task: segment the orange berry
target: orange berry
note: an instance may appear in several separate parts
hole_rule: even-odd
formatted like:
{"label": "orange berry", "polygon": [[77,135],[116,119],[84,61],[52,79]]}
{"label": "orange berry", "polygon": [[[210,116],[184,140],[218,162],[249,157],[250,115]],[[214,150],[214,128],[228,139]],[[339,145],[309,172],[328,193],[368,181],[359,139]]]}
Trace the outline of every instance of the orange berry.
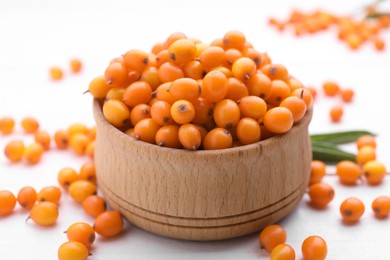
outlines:
{"label": "orange berry", "polygon": [[54,186],[46,186],[39,191],[37,195],[37,200],[38,202],[49,201],[58,204],[60,200],[62,193],[60,189],[58,187]]}
{"label": "orange berry", "polygon": [[364,135],[356,139],[355,143],[358,149],[359,149],[365,146],[370,146],[374,148],[376,148],[376,142],[375,137],[374,137],[370,135]]}
{"label": "orange berry", "polygon": [[0,216],[4,216],[8,215],[12,213],[16,204],[17,200],[13,193],[7,190],[0,190]]}
{"label": "orange berry", "polygon": [[181,125],[178,132],[178,136],[181,144],[182,144],[185,149],[190,150],[197,150],[200,146],[202,142],[200,130],[199,129],[196,125],[192,124],[183,124],[185,125]]}
{"label": "orange berry", "polygon": [[212,102],[217,102],[225,98],[226,94],[227,94],[228,88],[227,82],[228,82],[227,78],[222,72],[215,70],[208,72],[202,80],[201,95],[209,101]]}
{"label": "orange berry", "polygon": [[106,210],[107,206],[105,201],[101,196],[97,195],[90,195],[83,200],[82,205],[83,208],[86,213],[90,216],[95,218]]}
{"label": "orange berry", "polygon": [[351,89],[342,89],[340,93],[343,101],[347,103],[351,102],[353,98],[354,94],[354,91]]}
{"label": "orange berry", "polygon": [[31,210],[30,212],[29,219],[31,219],[37,224],[43,226],[51,226],[55,224],[58,218],[58,208],[57,204],[49,201],[43,201],[45,202],[40,202],[34,205]]}
{"label": "orange berry", "polygon": [[344,200],[340,206],[340,212],[342,216],[343,221],[347,223],[354,223],[358,221],[364,213],[365,209],[365,207],[363,203],[360,199],[352,197]]}
{"label": "orange berry", "polygon": [[327,245],[325,241],[322,237],[318,236],[308,236],[303,242],[301,247],[303,258],[305,260],[323,260],[326,258],[328,249],[327,250]]}
{"label": "orange berry", "polygon": [[68,148],[69,142],[69,135],[68,131],[63,130],[59,130],[57,131],[56,131],[54,136],[54,140],[58,149],[64,149]]}
{"label": "orange berry", "polygon": [[34,138],[35,142],[40,143],[43,147],[45,150],[49,150],[50,146],[51,139],[50,135],[47,131],[41,130],[37,130],[34,134]]}
{"label": "orange berry", "polygon": [[290,110],[284,107],[276,107],[268,110],[265,114],[263,118],[263,122],[266,128],[270,131],[277,134],[281,134],[289,131],[293,125],[294,119],[292,114]]}
{"label": "orange berry", "polygon": [[81,204],[87,197],[91,195],[96,195],[97,191],[96,185],[88,181],[82,180],[78,180],[76,181],[75,181],[71,184],[70,185],[68,190],[71,197],[77,202]]}
{"label": "orange berry", "polygon": [[340,106],[333,106],[330,110],[329,112],[330,118],[332,122],[336,123],[340,121],[343,115],[344,111],[342,107]]}
{"label": "orange berry", "polygon": [[91,182],[96,185],[97,181],[96,176],[95,166],[94,162],[86,162],[80,167],[79,178],[81,180],[85,180]]}
{"label": "orange berry", "polygon": [[261,129],[259,124],[256,120],[252,118],[244,117],[245,118],[241,118],[236,127],[236,133],[237,137],[241,144],[251,144],[260,141],[261,137]]}
{"label": "orange berry", "polygon": [[70,225],[65,232],[67,237],[69,241],[76,241],[81,243],[89,249],[95,240],[95,231],[93,227],[86,223],[82,222],[77,222]]}
{"label": "orange berry", "polygon": [[80,59],[74,58],[70,60],[70,67],[72,72],[75,73],[79,73],[81,71],[82,67],[82,63]]}
{"label": "orange berry", "polygon": [[271,253],[274,248],[280,244],[282,244],[286,242],[287,237],[286,232],[282,226],[275,224],[266,227],[261,231],[258,238],[259,240],[260,247],[265,249],[268,253]]}
{"label": "orange berry", "polygon": [[63,243],[59,248],[57,254],[59,260],[87,260],[88,256],[90,255],[87,247],[81,243],[76,241],[70,241]]}
{"label": "orange berry", "polygon": [[263,117],[267,110],[267,105],[265,101],[261,98],[257,96],[245,96],[239,100],[238,104],[240,111],[242,117],[249,117],[258,120]]}
{"label": "orange berry", "polygon": [[185,124],[190,123],[193,119],[195,115],[195,111],[194,107],[191,102],[190,102],[186,100],[177,100],[172,104],[171,109],[171,115],[174,121],[179,124]]}
{"label": "orange berry", "polygon": [[362,146],[358,151],[356,155],[356,160],[358,164],[362,165],[368,162],[376,159],[376,153],[375,148],[374,148],[371,146]]}
{"label": "orange berry", "polygon": [[27,146],[24,151],[23,155],[23,159],[29,164],[36,164],[40,161],[42,156],[44,152],[44,149],[43,147],[40,143],[36,143],[36,142]]}
{"label": "orange berry", "polygon": [[384,164],[374,160],[372,160],[367,162],[363,165],[362,172],[363,170],[363,175],[369,185],[377,185],[381,183],[387,174]]}
{"label": "orange berry", "polygon": [[68,190],[68,189],[71,184],[79,179],[79,175],[78,174],[74,169],[69,167],[65,167],[60,170],[57,177],[58,182],[60,185],[60,186],[66,190]]}
{"label": "orange berry", "polygon": [[240,31],[236,30],[232,30],[225,33],[223,38],[222,40],[224,48],[224,49],[228,49],[232,48],[236,49],[241,50],[244,48],[246,40],[245,35]]}
{"label": "orange berry", "polygon": [[204,138],[203,145],[204,149],[207,150],[211,150],[222,149],[231,148],[233,144],[233,139],[231,134],[227,129],[223,128],[217,127],[208,132]]}
{"label": "orange berry", "polygon": [[220,127],[225,128],[229,130],[237,125],[240,119],[240,111],[239,107],[235,101],[228,99],[224,99],[220,101],[215,105],[213,114],[215,123]]}
{"label": "orange berry", "polygon": [[63,70],[61,68],[57,67],[51,67],[49,70],[49,74],[51,79],[57,81],[57,80],[61,80],[63,77]]}
{"label": "orange berry", "polygon": [[25,186],[19,190],[17,197],[17,200],[19,204],[22,208],[29,209],[30,209],[33,207],[37,200],[37,193],[35,189],[33,187],[29,186]]}
{"label": "orange berry", "polygon": [[121,214],[117,211],[109,210],[111,211],[106,211],[102,213],[98,216],[96,218],[93,226],[95,230],[96,233],[103,237],[113,237],[117,235],[122,231],[124,223]]}
{"label": "orange berry", "polygon": [[390,197],[386,196],[379,196],[373,201],[371,206],[376,218],[383,219],[381,218],[386,218],[389,216],[390,212]]}
{"label": "orange berry", "polygon": [[322,179],[326,173],[326,165],[323,161],[317,160],[312,160],[311,163],[311,172],[309,184],[311,185],[315,183],[319,183]]}
{"label": "orange berry", "polygon": [[26,117],[22,119],[21,124],[22,127],[26,133],[33,133],[38,130],[39,126],[39,124],[37,120],[35,118],[31,117]]}
{"label": "orange berry", "polygon": [[70,149],[76,154],[79,155],[85,155],[86,149],[89,143],[89,139],[87,135],[85,134],[80,133],[76,133],[70,137],[69,144]]}
{"label": "orange berry", "polygon": [[335,194],[333,187],[327,184],[323,183],[315,183],[309,187],[308,194],[310,198],[310,205],[315,208],[322,209],[326,207],[333,199]]}
{"label": "orange berry", "polygon": [[134,127],[134,137],[137,139],[153,144],[155,143],[155,137],[158,130],[158,129],[162,126],[158,124],[151,118],[145,118],[138,122]]}
{"label": "orange berry", "polygon": [[280,107],[285,107],[289,109],[292,113],[294,120],[294,124],[298,123],[303,117],[305,115],[306,111],[306,104],[304,100],[303,99],[296,96],[290,96],[286,98],[280,103]]}
{"label": "orange berry", "polygon": [[11,133],[12,133],[15,125],[15,120],[13,118],[9,117],[2,117],[4,118],[0,118],[0,133],[5,134],[3,135],[7,135]]}
{"label": "orange berry", "polygon": [[139,104],[146,104],[151,100],[152,88],[147,82],[141,81],[136,81],[129,85],[126,89],[123,95],[123,102],[130,107],[133,107]]}
{"label": "orange berry", "polygon": [[284,243],[276,246],[272,251],[270,255],[270,260],[295,260],[296,255],[294,249],[289,245]]}
{"label": "orange berry", "polygon": [[341,183],[347,185],[355,185],[358,180],[360,179],[361,175],[361,170],[359,166],[355,163],[350,161],[343,160],[336,164],[336,173],[338,176]]}
{"label": "orange berry", "polygon": [[337,95],[340,91],[340,86],[335,82],[331,81],[328,81],[324,82],[322,87],[325,94],[325,95],[329,96],[333,96]]}
{"label": "orange berry", "polygon": [[24,145],[23,141],[19,140],[13,140],[6,144],[4,151],[5,156],[12,162],[18,162],[22,160],[25,149],[25,145]]}

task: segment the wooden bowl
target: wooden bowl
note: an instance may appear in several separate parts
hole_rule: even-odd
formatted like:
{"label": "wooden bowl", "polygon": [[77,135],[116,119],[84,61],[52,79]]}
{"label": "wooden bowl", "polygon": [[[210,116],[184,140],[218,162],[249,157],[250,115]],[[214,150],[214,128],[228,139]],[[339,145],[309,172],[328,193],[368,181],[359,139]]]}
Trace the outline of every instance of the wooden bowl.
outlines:
{"label": "wooden bowl", "polygon": [[178,239],[205,241],[226,239],[241,236],[258,231],[267,225],[277,222],[291,212],[305,193],[310,175],[311,147],[308,128],[312,115],[312,109],[308,110],[302,121],[285,134],[273,137],[254,144],[222,150],[204,151],[190,151],[160,147],[131,138],[107,122],[103,116],[101,103],[94,99],[93,110],[97,126],[95,160],[98,185],[107,201],[114,209],[119,210],[128,221],[141,228],[156,234]]}

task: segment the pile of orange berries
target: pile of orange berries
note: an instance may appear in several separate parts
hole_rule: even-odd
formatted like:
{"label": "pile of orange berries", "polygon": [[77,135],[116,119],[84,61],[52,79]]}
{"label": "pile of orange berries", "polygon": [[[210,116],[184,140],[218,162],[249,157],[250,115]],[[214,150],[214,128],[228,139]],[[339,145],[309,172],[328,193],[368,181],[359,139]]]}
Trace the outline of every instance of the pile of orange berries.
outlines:
{"label": "pile of orange berries", "polygon": [[[5,145],[4,153],[11,163],[16,163],[23,160],[30,164],[35,164],[40,162],[43,152],[52,149],[52,140],[54,139],[55,145],[58,150],[68,149],[77,155],[86,157],[90,160],[83,163],[78,171],[70,167],[66,167],[60,170],[57,175],[58,185],[45,186],[38,191],[30,186],[23,186],[15,196],[10,190],[0,190],[0,217],[11,215],[18,204],[24,210],[29,212],[27,220],[31,220],[39,226],[52,226],[58,221],[60,200],[64,190],[81,207],[86,214],[95,219],[93,225],[81,222],[74,223],[67,229],[66,234],[68,241],[61,245],[58,250],[58,256],[60,260],[71,259],[86,259],[90,254],[91,246],[95,239],[95,233],[103,237],[114,237],[123,231],[124,224],[122,216],[118,211],[108,209],[104,198],[97,194],[98,190],[94,160],[94,145],[96,134],[96,127],[88,127],[81,123],[72,124],[65,130],[58,130],[52,135],[41,129],[38,121],[32,117],[25,117],[20,121],[23,132],[34,136],[34,142],[26,147],[21,140],[12,140]],[[16,124],[14,118],[4,117],[0,119],[0,134],[9,135],[16,132],[15,128]]]}
{"label": "pile of orange berries", "polygon": [[[52,80],[57,81],[63,79],[64,75],[64,69],[58,66],[51,66],[49,69],[49,75]],[[69,61],[69,66],[71,73],[76,74],[81,72],[83,65],[81,60],[77,58],[74,58]]]}
{"label": "pile of orange berries", "polygon": [[103,113],[107,121],[136,139],[166,147],[192,150],[203,149],[208,150],[229,148],[235,146],[254,143],[276,134],[286,133],[300,121],[312,104],[312,97],[310,92],[306,90],[301,82],[289,75],[287,68],[281,64],[274,64],[266,53],[257,51],[241,31],[229,31],[221,38],[216,39],[209,44],[188,37],[184,34],[177,32],[172,34],[163,42],[155,44],[150,53],[137,49],[131,49],[121,56],[112,60],[104,74],[95,78],[90,82],[88,91],[96,98],[103,100]]}
{"label": "pile of orange berries", "polygon": [[365,43],[367,42],[372,44],[378,51],[384,50],[385,46],[384,40],[380,35],[381,31],[390,27],[390,15],[385,15],[377,16],[375,10],[371,9],[367,11],[367,16],[360,18],[355,18],[351,16],[338,16],[325,11],[319,10],[312,12],[305,13],[297,10],[292,11],[289,17],[284,22],[274,18],[269,18],[269,24],[282,31],[289,27],[293,30],[293,33],[297,36],[316,33],[335,27],[337,31],[338,38],[343,41],[352,49],[357,49]]}

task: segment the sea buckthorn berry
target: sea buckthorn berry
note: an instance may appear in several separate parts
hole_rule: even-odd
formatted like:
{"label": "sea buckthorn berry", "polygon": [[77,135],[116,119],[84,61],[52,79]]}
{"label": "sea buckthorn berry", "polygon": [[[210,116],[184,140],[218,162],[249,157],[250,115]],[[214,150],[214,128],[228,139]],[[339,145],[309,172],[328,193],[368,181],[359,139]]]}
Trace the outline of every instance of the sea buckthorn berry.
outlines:
{"label": "sea buckthorn berry", "polygon": [[195,57],[199,59],[200,56],[202,52],[206,49],[212,45],[205,43],[201,42],[199,43],[194,44],[196,45],[196,53]]}
{"label": "sea buckthorn berry", "polygon": [[229,77],[227,83],[227,92],[225,97],[232,100],[236,102],[244,97],[248,96],[249,94],[248,89],[244,83],[238,79],[237,79],[233,77]]}
{"label": "sea buckthorn berry", "polygon": [[164,49],[163,44],[162,42],[157,42],[159,43],[155,43],[152,47],[151,50],[151,54],[152,53],[156,55],[161,51]]}
{"label": "sea buckthorn berry", "polygon": [[165,82],[167,83],[163,83],[157,87],[157,88],[152,94],[152,96],[156,98],[157,100],[161,100],[166,102],[170,104],[173,104],[175,100],[172,96],[169,91],[169,89],[171,82]]}
{"label": "sea buckthorn berry", "polygon": [[15,207],[17,200],[13,193],[7,190],[0,190],[0,216],[4,216],[8,215],[12,213]]}
{"label": "sea buckthorn berry", "polygon": [[388,217],[390,213],[390,197],[386,196],[379,196],[373,201],[371,206],[376,218],[382,219]]}
{"label": "sea buckthorn berry", "polygon": [[342,107],[336,105],[331,108],[329,112],[330,118],[332,122],[336,123],[340,121],[341,121],[341,119],[343,115],[344,111]]}
{"label": "sea buckthorn berry", "polygon": [[85,155],[89,157],[93,160],[94,159],[95,147],[95,141],[90,141],[87,145],[85,149]]}
{"label": "sea buckthorn berry", "polygon": [[201,146],[202,142],[201,134],[199,129],[196,125],[192,124],[183,124],[185,125],[181,125],[178,132],[178,136],[181,144],[182,144],[185,149],[190,150],[196,150]]}
{"label": "sea buckthorn berry", "polygon": [[147,119],[143,119],[137,123],[134,128],[134,137],[137,139],[153,144],[155,143],[155,137],[158,130],[161,126],[162,125],[157,124],[154,120],[150,118],[145,118]]}
{"label": "sea buckthorn berry", "polygon": [[158,100],[152,104],[150,111],[150,114],[153,121],[159,125],[163,125],[172,124],[173,122],[172,116],[171,113],[171,105],[167,102],[160,100]]}
{"label": "sea buckthorn berry", "polygon": [[241,118],[236,127],[236,133],[237,137],[241,144],[251,144],[260,141],[261,137],[261,129],[259,124],[256,120],[252,118],[244,117],[245,118]]}
{"label": "sea buckthorn berry", "polygon": [[262,60],[262,54],[252,47],[248,47],[250,48],[245,48],[243,51],[243,55],[251,59],[255,62],[257,69],[260,69]]}
{"label": "sea buckthorn berry", "polygon": [[62,194],[61,190],[58,187],[54,186],[46,186],[39,191],[37,195],[37,200],[38,202],[49,201],[54,203],[59,204],[60,199]]}
{"label": "sea buckthorn berry", "polygon": [[261,69],[262,72],[266,75],[272,80],[288,80],[288,78],[289,74],[287,69],[284,65],[280,64],[266,64],[268,65],[264,65]]}
{"label": "sea buckthorn berry", "polygon": [[212,120],[213,114],[214,104],[203,97],[200,97],[191,103],[193,104],[195,111],[195,115],[192,121],[193,123],[198,124],[204,124]]}
{"label": "sea buckthorn berry", "polygon": [[121,214],[117,211],[109,210],[111,211],[106,211],[102,213],[98,216],[96,218],[93,226],[95,230],[96,233],[103,237],[113,237],[119,234],[123,229],[124,223]]}
{"label": "sea buckthorn berry", "polygon": [[80,72],[82,68],[82,64],[81,60],[77,58],[72,58],[74,59],[71,59],[69,63],[71,71],[74,73],[78,73]]}
{"label": "sea buckthorn berry", "polygon": [[128,86],[125,91],[123,97],[123,99],[124,103],[130,107],[133,107],[139,104],[146,104],[150,101],[153,89],[151,87],[147,82],[141,81],[136,81]]}
{"label": "sea buckthorn berry", "polygon": [[239,107],[235,101],[228,99],[224,99],[215,104],[213,115],[215,123],[220,127],[228,129],[228,130],[231,129],[237,125],[240,119],[240,111]]}
{"label": "sea buckthorn berry", "polygon": [[88,134],[89,133],[89,129],[85,124],[81,123],[73,123],[75,124],[71,124],[68,128],[68,131],[71,136],[78,133],[84,134]]}
{"label": "sea buckthorn berry", "polygon": [[310,198],[310,205],[315,208],[322,209],[326,207],[333,199],[335,194],[333,187],[325,183],[315,183],[309,187],[308,194]]}
{"label": "sea buckthorn berry", "polygon": [[230,48],[232,49],[226,49],[225,52],[223,64],[223,67],[225,67],[229,69],[231,69],[234,62],[238,59],[244,56],[242,54],[238,49],[236,49]]}
{"label": "sea buckthorn berry", "polygon": [[130,119],[130,111],[126,104],[121,101],[117,100],[107,100],[103,105],[103,114],[106,120],[113,125],[117,127],[121,127],[128,123]]}
{"label": "sea buckthorn berry", "polygon": [[40,143],[43,147],[45,150],[49,150],[50,146],[51,139],[50,135],[47,131],[43,130],[37,130],[34,134],[34,138],[35,142]]}
{"label": "sea buckthorn berry", "polygon": [[303,117],[305,115],[306,111],[306,104],[303,99],[300,98],[295,96],[290,96],[286,98],[280,103],[281,108],[282,107],[285,107],[289,109],[292,113],[294,120],[294,124],[298,123]]}
{"label": "sea buckthorn berry", "polygon": [[173,120],[177,123],[181,124],[185,124],[190,123],[193,119],[195,115],[195,111],[194,107],[191,102],[190,102],[186,100],[177,100],[176,102],[172,104],[171,109],[171,115]]}
{"label": "sea buckthorn berry", "polygon": [[76,241],[70,241],[63,243],[59,248],[57,254],[59,260],[87,260],[87,259],[90,254],[87,247],[81,243]]}
{"label": "sea buckthorn berry", "polygon": [[33,133],[39,129],[39,123],[35,118],[31,117],[26,117],[22,119],[21,124],[21,125],[23,129],[26,133]]}
{"label": "sea buckthorn berry", "polygon": [[340,212],[342,216],[343,221],[347,223],[354,223],[358,221],[362,216],[364,214],[365,208],[364,204],[361,200],[357,198],[352,197],[346,199],[341,203],[340,208]]}
{"label": "sea buckthorn berry", "polygon": [[37,164],[41,159],[42,156],[44,152],[44,150],[43,146],[39,143],[34,142],[26,147],[23,154],[23,159],[29,164],[34,165],[32,164]]}
{"label": "sea buckthorn berry", "polygon": [[321,237],[319,236],[308,236],[303,242],[301,248],[302,253],[303,257],[304,260],[323,260],[326,258],[328,250],[326,241]]}
{"label": "sea buckthorn berry", "polygon": [[5,156],[12,162],[18,162],[22,160],[25,149],[25,145],[24,145],[23,141],[19,140],[13,140],[6,144],[4,151]]}
{"label": "sea buckthorn berry", "polygon": [[209,101],[212,102],[217,102],[225,98],[226,94],[227,94],[228,88],[227,82],[228,82],[227,78],[223,73],[219,71],[214,70],[209,72],[208,72],[202,80],[201,93],[201,95]]}
{"label": "sea buckthorn berry", "polygon": [[258,239],[259,239],[259,243],[261,248],[266,250],[270,254],[274,248],[280,244],[284,244],[286,241],[287,237],[286,232],[282,226],[275,224],[265,227],[260,233]]}
{"label": "sea buckthorn berry", "polygon": [[322,178],[325,176],[326,172],[326,165],[323,161],[317,160],[312,160],[311,163],[311,172],[310,176],[309,185],[310,185],[321,182]]}
{"label": "sea buckthorn berry", "polygon": [[188,38],[184,33],[180,32],[175,32],[171,34],[170,34],[164,42],[163,44],[163,48],[169,48],[170,45],[176,41],[182,39],[186,39]]}
{"label": "sea buckthorn berry", "polygon": [[32,219],[36,224],[43,226],[51,226],[55,224],[58,218],[59,213],[58,212],[58,208],[57,204],[49,201],[43,201],[45,202],[40,202],[34,205],[32,208],[28,219]]}
{"label": "sea buckthorn berry", "polygon": [[381,184],[387,173],[384,164],[374,160],[364,163],[362,171],[363,171],[363,175],[365,178],[368,184],[372,185],[376,185]]}
{"label": "sea buckthorn berry", "polygon": [[153,66],[151,66],[146,68],[145,68],[141,76],[141,81],[144,81],[148,83],[152,88],[154,91],[161,83],[161,81],[158,76],[158,68]]}
{"label": "sea buckthorn berry", "polygon": [[224,47],[223,42],[223,38],[217,38],[213,40],[210,44],[210,46],[217,46],[222,48]]}
{"label": "sea buckthorn berry", "polygon": [[167,126],[163,126],[157,131],[155,139],[155,143],[160,146],[172,148],[181,148],[181,144],[178,135],[179,127],[176,125],[165,125]]}
{"label": "sea buckthorn berry", "polygon": [[313,100],[316,98],[318,93],[316,88],[311,86],[306,86],[305,89],[309,91],[311,95]]}
{"label": "sea buckthorn berry", "polygon": [[80,167],[79,178],[81,180],[86,180],[95,184],[95,186],[97,182],[96,177],[95,165],[94,162],[87,162],[81,165],[83,166]]}
{"label": "sea buckthorn berry", "polygon": [[276,107],[268,110],[265,114],[263,118],[263,123],[268,130],[276,134],[280,134],[285,133],[289,131],[293,125],[293,120],[294,122],[293,116],[290,110],[284,107]]}
{"label": "sea buckthorn berry", "polygon": [[169,88],[169,92],[175,100],[184,99],[190,101],[196,100],[200,96],[201,92],[201,89],[198,82],[196,80],[189,78],[179,78],[181,79],[177,79],[172,82]]}
{"label": "sea buckthorn berry", "polygon": [[376,148],[376,142],[375,137],[374,137],[370,135],[364,135],[356,139],[355,143],[358,149],[359,149],[365,146],[370,146],[374,148]]}
{"label": "sea buckthorn berry", "polygon": [[355,185],[357,181],[361,178],[361,170],[359,166],[355,163],[351,161],[349,161],[343,160],[336,164],[336,173],[341,183],[347,185]]}
{"label": "sea buckthorn berry", "polygon": [[257,68],[255,62],[251,59],[247,57],[242,57],[234,61],[234,62],[231,70],[234,77],[239,79],[242,81],[246,81],[248,80],[256,74],[256,70]]}
{"label": "sea buckthorn berry", "polygon": [[335,82],[331,81],[328,81],[324,82],[322,87],[324,92],[326,96],[336,96],[340,91],[340,86]]}
{"label": "sea buckthorn berry", "polygon": [[304,87],[304,86],[300,81],[293,77],[290,77],[288,81],[287,82],[290,87],[291,91],[293,91],[297,89],[303,89]]}
{"label": "sea buckthorn berry", "polygon": [[128,71],[135,71],[139,73],[141,73],[147,66],[149,62],[149,55],[145,52],[142,50],[137,49],[133,49],[128,51],[123,55],[124,63],[124,64]]}
{"label": "sea buckthorn berry", "polygon": [[356,155],[356,159],[357,163],[362,165],[368,162],[376,159],[376,149],[371,146],[362,146],[358,151]]}
{"label": "sea buckthorn berry", "polygon": [[71,136],[69,142],[69,146],[72,151],[78,155],[85,155],[86,149],[89,143],[89,139],[87,135],[86,134],[78,133]]}
{"label": "sea buckthorn berry", "polygon": [[182,78],[184,77],[184,73],[182,69],[178,66],[170,62],[165,62],[159,67],[158,72],[159,80],[160,78],[161,82],[171,82],[177,79]]}
{"label": "sea buckthorn berry", "polygon": [[54,140],[58,149],[64,149],[68,148],[69,142],[69,135],[68,131],[64,130],[57,130],[54,135]]}
{"label": "sea buckthorn berry", "polygon": [[233,77],[233,75],[230,69],[227,68],[222,66],[217,66],[219,67],[216,67],[209,71],[219,71],[223,73],[227,78]]}
{"label": "sea buckthorn berry", "polygon": [[35,189],[33,187],[29,186],[24,186],[26,187],[21,188],[18,193],[17,196],[17,201],[22,208],[26,209],[30,209],[33,207],[37,200],[37,193]]}
{"label": "sea buckthorn berry", "polygon": [[240,31],[235,30],[231,30],[231,31],[226,32],[222,40],[223,41],[223,45],[225,49],[233,48],[236,49],[241,50],[244,48],[246,40],[245,35]]}
{"label": "sea buckthorn berry", "polygon": [[109,86],[121,86],[126,85],[126,84],[128,80],[128,71],[124,65],[120,62],[114,62],[109,65],[106,69],[104,75],[106,82]]}
{"label": "sea buckthorn berry", "polygon": [[130,115],[130,119],[131,123],[133,126],[135,125],[141,120],[145,118],[149,118],[151,117],[150,112],[150,106],[146,104],[138,104],[131,110]]}
{"label": "sea buckthorn berry", "polygon": [[107,93],[105,99],[106,100],[117,100],[121,101],[123,100],[123,96],[126,89],[126,87],[112,87]]}
{"label": "sea buckthorn berry", "polygon": [[89,196],[83,200],[82,205],[83,208],[86,213],[90,216],[95,218],[106,210],[107,206],[105,201],[101,196],[97,195],[91,195]]}
{"label": "sea buckthorn berry", "polygon": [[90,141],[94,141],[96,140],[97,130],[97,126],[95,125],[91,127],[90,127],[88,131],[88,136],[90,140]]}
{"label": "sea buckthorn berry", "polygon": [[69,241],[76,241],[81,243],[89,249],[95,240],[95,232],[94,228],[90,225],[86,223],[82,222],[77,222],[70,225],[65,232],[67,237]]}
{"label": "sea buckthorn berry", "polygon": [[203,143],[203,148],[206,150],[211,150],[222,149],[231,148],[233,144],[233,139],[231,134],[227,129],[223,128],[217,127],[208,132],[204,138]]}
{"label": "sea buckthorn berry", "polygon": [[296,255],[294,250],[290,245],[286,244],[283,243],[276,246],[272,251],[270,255],[270,260],[295,260],[295,257]]}
{"label": "sea buckthorn berry", "polygon": [[79,175],[78,174],[73,168],[69,167],[65,167],[60,170],[57,177],[58,182],[62,188],[64,188],[65,190],[69,190],[68,189],[71,184],[79,179]]}
{"label": "sea buckthorn berry", "polygon": [[242,117],[249,117],[257,120],[263,117],[267,110],[267,105],[265,101],[261,98],[257,96],[247,96],[242,98],[241,98],[238,103],[240,111]]}
{"label": "sea buckthorn berry", "polygon": [[63,70],[59,67],[51,67],[49,70],[49,74],[51,79],[57,81],[62,79],[63,77]]}
{"label": "sea buckthorn berry", "polygon": [[341,97],[344,102],[349,103],[352,101],[354,95],[354,91],[351,89],[342,89],[340,92]]}
{"label": "sea buckthorn berry", "polygon": [[224,61],[225,53],[224,49],[222,47],[216,46],[209,46],[209,47],[203,50],[199,57],[199,59],[201,63],[206,70],[211,70],[211,69],[222,65]]}
{"label": "sea buckthorn berry", "polygon": [[15,120],[13,118],[9,117],[2,117],[4,118],[0,118],[0,133],[7,135],[13,132],[15,124]]}
{"label": "sea buckthorn berry", "polygon": [[273,80],[271,83],[271,92],[267,99],[266,98],[267,103],[273,106],[279,106],[281,102],[282,101],[289,96],[290,96],[291,92],[290,88],[288,85],[288,84],[281,80]]}
{"label": "sea buckthorn berry", "polygon": [[205,76],[206,72],[203,66],[200,62],[196,60],[192,60],[184,65],[183,68],[184,76],[188,78],[193,78],[191,79],[197,80],[201,79]]}
{"label": "sea buckthorn berry", "polygon": [[81,204],[87,197],[91,195],[96,195],[97,191],[96,185],[88,181],[82,180],[79,180],[75,181],[70,185],[68,190],[71,197],[77,202]]}
{"label": "sea buckthorn berry", "polygon": [[195,57],[196,51],[195,43],[189,39],[179,39],[171,44],[168,48],[169,57],[172,62],[180,66],[185,64],[190,61]]}
{"label": "sea buckthorn berry", "polygon": [[249,95],[258,96],[263,99],[266,99],[270,96],[271,92],[271,81],[268,76],[265,75],[260,73],[257,73],[250,79],[246,83],[248,89]]}
{"label": "sea buckthorn berry", "polygon": [[306,107],[307,109],[311,107],[314,99],[311,91],[310,91],[306,88],[300,88],[293,90],[291,93],[292,96],[296,96],[304,100],[306,104]]}

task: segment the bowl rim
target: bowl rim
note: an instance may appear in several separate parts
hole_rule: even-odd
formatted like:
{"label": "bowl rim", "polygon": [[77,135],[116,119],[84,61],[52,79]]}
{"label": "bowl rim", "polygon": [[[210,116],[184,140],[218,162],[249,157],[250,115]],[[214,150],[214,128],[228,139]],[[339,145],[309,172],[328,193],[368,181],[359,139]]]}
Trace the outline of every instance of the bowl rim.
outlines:
{"label": "bowl rim", "polygon": [[205,156],[219,154],[236,154],[255,149],[259,149],[259,147],[265,146],[274,141],[279,139],[288,138],[289,135],[293,135],[295,131],[299,131],[303,128],[307,127],[310,123],[313,113],[313,106],[310,106],[305,113],[304,117],[287,132],[283,134],[279,134],[258,142],[250,144],[223,149],[207,150],[201,150],[189,151],[191,150],[172,148],[159,146],[155,144],[152,144],[138,140],[128,135],[108,122],[104,117],[102,109],[103,100],[94,98],[93,101],[93,112],[95,120],[97,125],[100,124],[108,130],[111,134],[119,138],[119,144],[123,149],[125,146],[125,142],[130,142],[135,144],[145,149],[152,149],[157,152],[168,152],[173,154],[178,153],[182,155],[185,153],[194,155],[199,156]]}

